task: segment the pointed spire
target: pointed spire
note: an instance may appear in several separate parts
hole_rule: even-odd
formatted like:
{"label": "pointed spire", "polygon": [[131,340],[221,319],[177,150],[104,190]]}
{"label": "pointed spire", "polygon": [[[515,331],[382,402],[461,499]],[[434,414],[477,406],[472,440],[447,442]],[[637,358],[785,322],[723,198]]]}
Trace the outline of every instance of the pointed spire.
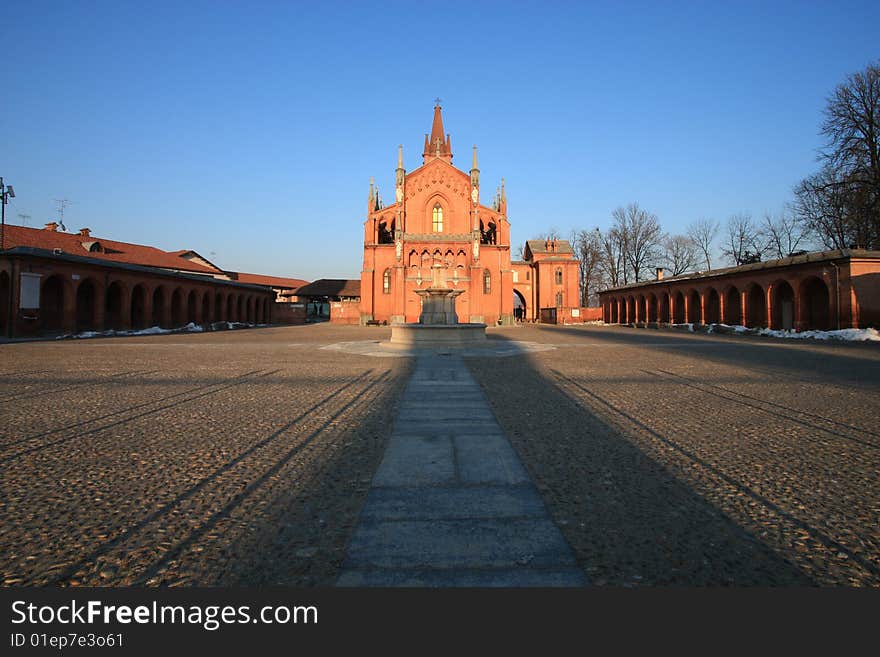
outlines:
{"label": "pointed spire", "polygon": [[440,103],[438,98],[434,108],[434,114],[430,136],[426,135],[425,142],[425,148],[423,154],[423,163],[427,163],[430,158],[440,158],[450,163],[452,159],[451,144],[450,136],[444,132]]}
{"label": "pointed spire", "polygon": [[478,170],[477,147],[475,144],[473,147],[473,158],[472,169]]}
{"label": "pointed spire", "polygon": [[374,178],[372,175],[370,178],[370,186],[368,200],[368,205],[369,211],[374,211],[375,201]]}
{"label": "pointed spire", "polygon": [[397,168],[399,169],[403,169],[403,149],[402,144],[399,145],[398,156],[398,163]]}

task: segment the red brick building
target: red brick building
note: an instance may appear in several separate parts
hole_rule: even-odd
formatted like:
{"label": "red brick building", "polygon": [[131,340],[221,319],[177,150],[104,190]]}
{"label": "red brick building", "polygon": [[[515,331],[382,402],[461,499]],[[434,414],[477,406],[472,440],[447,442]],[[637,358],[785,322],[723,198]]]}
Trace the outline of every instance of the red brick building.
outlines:
{"label": "red brick building", "polygon": [[276,292],[268,281],[258,281],[250,275],[224,271],[192,250],[168,252],[153,247],[94,237],[86,227],[75,233],[60,232],[54,222],[42,229],[6,225],[4,233],[5,251],[0,252],[0,335],[8,337],[61,334],[88,331],[141,329],[153,326],[176,329],[189,323],[202,324],[221,322],[269,323],[274,321]]}
{"label": "red brick building", "polygon": [[658,276],[657,280],[628,285],[599,292],[605,323],[645,325],[690,323],[697,324],[719,323],[787,330],[828,330],[880,326],[880,251],[838,250],[804,254],[783,259],[700,273],[687,274],[669,278]]}
{"label": "red brick building", "polygon": [[[425,136],[422,165],[410,173],[405,172],[401,145],[395,172],[395,202],[386,205],[371,180],[364,232],[364,258],[361,282],[360,322],[417,322],[421,311],[421,300],[414,290],[428,287],[432,279],[431,270],[436,263],[443,266],[449,286],[464,292],[456,298],[456,311],[461,322],[510,323],[514,321],[514,296],[518,295],[529,319],[537,317],[540,307],[576,308],[579,300],[577,265],[570,247],[562,239],[544,247],[530,243],[526,261],[512,264],[510,250],[510,226],[507,216],[507,198],[503,180],[490,205],[482,205],[480,174],[475,145],[469,173],[454,167],[450,136],[444,132],[440,105],[435,106],[431,133]],[[561,270],[561,283],[557,284],[557,270]]]}

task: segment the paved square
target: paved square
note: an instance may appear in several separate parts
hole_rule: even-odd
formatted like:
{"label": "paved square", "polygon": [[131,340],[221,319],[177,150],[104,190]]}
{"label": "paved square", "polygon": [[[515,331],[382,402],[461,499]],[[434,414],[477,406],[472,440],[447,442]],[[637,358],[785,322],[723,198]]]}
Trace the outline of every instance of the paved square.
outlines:
{"label": "paved square", "polygon": [[[539,541],[529,554],[535,565],[550,554],[539,540],[560,530],[576,567],[592,585],[819,585],[876,586],[880,583],[880,429],[877,424],[880,387],[880,348],[875,344],[827,344],[617,328],[532,326],[490,329],[490,341],[509,356],[474,355],[463,359],[479,387],[450,385],[442,400],[423,393],[401,401],[415,361],[368,349],[357,355],[332,346],[388,339],[388,329],[320,325],[205,334],[0,345],[0,462],[0,574],[5,585],[333,585],[361,522],[376,529],[392,520],[405,529],[405,550],[362,554],[388,566],[407,566],[395,576],[397,584],[570,584],[570,574],[561,570],[524,578],[516,541]],[[427,501],[405,480],[370,489],[405,469],[380,466],[394,426],[414,438],[423,419],[448,424],[448,435],[414,440],[401,462],[416,463],[439,490],[453,477],[468,480],[466,492],[449,486]],[[473,535],[471,551],[442,552],[426,537]],[[473,422],[486,427],[470,435],[449,413],[459,406],[476,411]],[[497,441],[494,458],[470,459],[467,452],[481,441]],[[357,585],[388,583],[363,570]],[[478,527],[472,521],[488,510],[500,518]],[[518,350],[517,341],[548,349]],[[476,402],[485,394],[491,413]]]}

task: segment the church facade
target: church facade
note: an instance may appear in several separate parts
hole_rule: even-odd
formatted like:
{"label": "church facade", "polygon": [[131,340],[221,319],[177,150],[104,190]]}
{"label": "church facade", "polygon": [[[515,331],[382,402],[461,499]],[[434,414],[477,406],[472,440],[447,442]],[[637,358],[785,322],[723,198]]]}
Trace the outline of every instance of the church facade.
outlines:
{"label": "church facade", "polygon": [[[481,203],[481,185],[476,146],[473,146],[472,168],[466,173],[454,166],[450,135],[444,132],[440,104],[435,107],[431,133],[425,136],[422,166],[407,174],[403,166],[403,148],[399,146],[394,202],[385,206],[373,181],[370,185],[367,216],[364,226],[364,256],[361,277],[361,323],[389,323],[418,322],[422,302],[415,290],[428,287],[432,279],[432,268],[438,263],[445,271],[445,279],[451,288],[464,291],[455,299],[459,322],[483,322],[490,325],[514,323],[516,306],[523,308],[524,319],[536,319],[542,303],[578,304],[577,262],[563,239],[556,242],[558,260],[569,259],[570,263],[564,265],[566,276],[552,278],[560,283],[548,289],[546,300],[539,297],[539,286],[532,279],[537,262],[512,264],[506,192],[503,179],[489,206]],[[569,275],[573,265],[575,276]]]}

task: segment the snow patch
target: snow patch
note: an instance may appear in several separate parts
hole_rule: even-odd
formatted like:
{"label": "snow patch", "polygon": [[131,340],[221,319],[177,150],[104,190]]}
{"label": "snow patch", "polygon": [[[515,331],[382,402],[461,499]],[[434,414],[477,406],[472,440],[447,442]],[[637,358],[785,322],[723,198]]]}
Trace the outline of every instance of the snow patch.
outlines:
{"label": "snow patch", "polygon": [[873,328],[859,329],[851,329],[853,328],[828,331],[821,331],[811,330],[799,332],[784,330],[761,329],[757,334],[761,335],[781,338],[798,339],[834,340],[845,341],[880,341],[880,332]]}
{"label": "snow patch", "polygon": [[[68,334],[59,336],[55,339],[84,339],[100,337],[135,336],[158,335],[176,333],[199,333],[205,330],[202,326],[194,323],[189,323],[186,325],[176,329],[165,329],[155,326],[138,330],[124,330],[86,331],[75,334]],[[229,329],[252,325],[235,323],[234,328],[230,322]],[[225,325],[228,323],[224,322],[221,324]]]}

